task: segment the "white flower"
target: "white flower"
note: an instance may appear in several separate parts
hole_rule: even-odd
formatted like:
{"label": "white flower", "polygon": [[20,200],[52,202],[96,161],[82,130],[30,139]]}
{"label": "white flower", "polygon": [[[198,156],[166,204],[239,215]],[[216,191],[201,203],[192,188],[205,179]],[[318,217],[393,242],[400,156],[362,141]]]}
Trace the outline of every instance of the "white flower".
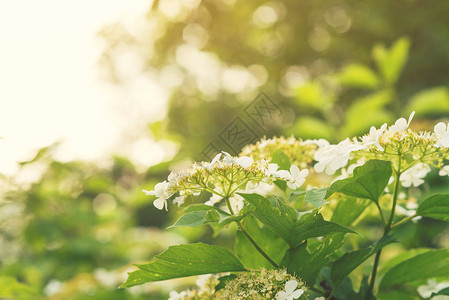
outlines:
{"label": "white flower", "polygon": [[236,164],[246,169],[251,166],[254,162],[254,160],[252,157],[244,156],[235,159],[234,157],[233,157],[228,153],[224,151],[221,152],[226,156],[223,159],[223,163],[226,165]]}
{"label": "white flower", "polygon": [[325,300],[325,297],[316,297],[315,300]]}
{"label": "white flower", "polygon": [[244,156],[237,158],[235,161],[235,163],[246,169],[250,167],[254,162],[254,159],[251,157],[245,156]]}
{"label": "white flower", "polygon": [[175,291],[171,291],[169,295],[169,296],[168,300],[180,300],[185,299],[183,298],[187,296],[187,295],[185,291],[183,291],[180,293],[179,293]]}
{"label": "white flower", "polygon": [[290,188],[295,190],[296,189],[300,187],[305,181],[305,176],[306,178],[309,173],[309,170],[305,169],[300,171],[298,167],[296,165],[292,165],[290,168],[291,179],[292,180],[287,182],[287,186]]}
{"label": "white flower", "polygon": [[417,187],[420,185],[424,183],[423,177],[424,178],[425,178],[427,174],[431,171],[431,169],[427,164],[419,163],[404,172],[400,175],[400,180],[403,187],[408,187],[412,186]]}
{"label": "white flower", "polygon": [[415,111],[413,111],[410,115],[408,121],[404,118],[401,118],[396,121],[395,124],[390,127],[388,131],[392,133],[396,132],[400,132],[406,130],[409,126],[415,114]]}
{"label": "white flower", "polygon": [[185,198],[184,196],[177,196],[179,197],[175,197],[173,200],[173,204],[177,204],[178,206],[179,207],[184,204]]}
{"label": "white flower", "polygon": [[323,139],[315,139],[311,140],[306,140],[302,142],[303,145],[314,144],[318,146],[319,147],[324,147],[330,145],[330,144],[327,140]]}
{"label": "white flower", "polygon": [[439,171],[439,175],[442,176],[449,176],[449,165],[445,165],[447,166],[443,166],[441,170]]}
{"label": "white flower", "polygon": [[385,131],[387,127],[387,123],[385,123],[379,128],[381,129],[376,129],[373,125],[370,129],[369,135],[363,136],[362,138],[362,142],[366,145],[375,145],[379,151],[384,151],[383,147],[379,144],[379,139]]}
{"label": "white flower", "polygon": [[172,196],[172,194],[167,192],[168,186],[169,188],[169,183],[166,181],[164,181],[159,183],[155,185],[154,191],[150,191],[144,190],[142,191],[147,195],[154,195],[159,199],[156,199],[153,203],[153,204],[157,209],[161,210],[165,207],[167,211],[167,199]]}
{"label": "white flower", "polygon": [[196,281],[197,286],[202,290],[204,290],[208,289],[208,285],[212,276],[211,274],[206,274],[204,275],[200,275]]}
{"label": "white flower", "polygon": [[440,122],[441,123],[436,124],[434,128],[434,131],[437,137],[437,141],[436,146],[439,147],[445,148],[449,147],[449,122],[446,126],[444,123]]}
{"label": "white flower", "polygon": [[278,170],[279,166],[275,163],[269,163],[265,171],[266,176],[271,177],[269,176],[278,177]]}
{"label": "white flower", "polygon": [[[204,167],[206,169],[211,170],[219,160],[221,158],[222,154],[223,153],[218,153],[212,160],[209,164],[205,164]],[[169,178],[170,180],[170,177]]]}
{"label": "white flower", "polygon": [[249,194],[253,193],[257,193],[264,196],[266,195],[273,190],[275,186],[272,184],[261,182],[254,181],[252,182],[248,182],[245,188],[245,193],[249,193]]}
{"label": "white flower", "polygon": [[[437,293],[443,289],[449,287],[449,282],[443,282],[437,283],[436,279],[429,279],[427,283],[427,285],[422,285],[417,288],[418,292],[421,296],[425,298],[429,298],[433,293]],[[441,299],[439,300],[449,299],[449,297],[445,296],[435,296],[437,297],[432,297],[432,300]],[[446,298],[441,298],[444,297]]]}
{"label": "white flower", "polygon": [[281,291],[277,293],[276,298],[276,299],[281,300],[290,300],[297,299],[305,292],[301,289],[299,289],[295,290],[299,283],[295,280],[290,280],[286,282],[285,287],[285,291]]}
{"label": "white flower", "polygon": [[363,149],[367,146],[352,143],[348,138],[337,145],[329,145],[318,149],[314,154],[314,158],[317,162],[314,167],[315,171],[318,173],[324,172],[328,175],[333,175],[339,169],[347,165],[351,152]]}

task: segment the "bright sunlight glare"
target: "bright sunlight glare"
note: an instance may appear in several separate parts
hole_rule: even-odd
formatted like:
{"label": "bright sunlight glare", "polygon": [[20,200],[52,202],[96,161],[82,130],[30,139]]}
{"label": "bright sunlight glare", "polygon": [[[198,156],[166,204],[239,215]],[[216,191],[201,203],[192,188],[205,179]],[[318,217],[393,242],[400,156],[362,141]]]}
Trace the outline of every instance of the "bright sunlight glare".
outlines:
{"label": "bright sunlight glare", "polygon": [[[28,159],[35,150],[58,141],[62,141],[59,157],[64,160],[77,159],[97,159],[107,153],[116,152],[124,129],[129,129],[131,123],[136,122],[135,112],[131,119],[118,110],[119,104],[128,101],[126,93],[118,92],[118,88],[102,81],[98,71],[98,60],[103,48],[102,41],[95,35],[103,26],[117,22],[136,19],[145,14],[152,2],[147,0],[98,0],[92,1],[46,0],[40,1],[26,0],[0,1],[0,173],[13,173],[17,167],[16,161]],[[149,82],[137,109],[147,113],[141,113],[136,117],[145,118],[162,114],[167,96],[161,88]]]}

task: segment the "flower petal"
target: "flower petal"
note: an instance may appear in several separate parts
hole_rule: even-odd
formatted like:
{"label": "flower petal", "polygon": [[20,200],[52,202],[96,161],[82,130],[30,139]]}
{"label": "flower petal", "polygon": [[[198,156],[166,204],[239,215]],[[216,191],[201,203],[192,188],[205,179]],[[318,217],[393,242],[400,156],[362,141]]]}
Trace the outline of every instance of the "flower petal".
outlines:
{"label": "flower petal", "polygon": [[287,300],[288,298],[288,296],[286,292],[285,291],[281,291],[277,293],[276,298],[276,299],[281,300]]}
{"label": "flower petal", "polygon": [[411,122],[415,114],[415,111],[414,111],[410,114],[407,125],[409,125]]}
{"label": "flower petal", "polygon": [[288,294],[292,294],[294,290],[295,290],[298,285],[298,282],[297,281],[292,279],[292,280],[287,281],[285,285],[285,290],[287,293]]}
{"label": "flower petal", "polygon": [[434,126],[434,132],[438,135],[444,135],[446,131],[446,125],[442,122],[440,122]]}
{"label": "flower petal", "polygon": [[299,168],[295,165],[291,165],[290,170],[290,172],[293,178],[297,178],[299,176],[300,172]]}
{"label": "flower petal", "polygon": [[155,191],[149,191],[144,189],[141,191],[147,195],[155,195]]}
{"label": "flower petal", "polygon": [[254,160],[252,157],[244,156],[239,158],[236,161],[237,164],[246,169],[247,168],[251,166],[253,164]]}
{"label": "flower petal", "polygon": [[166,205],[166,199],[164,198],[159,198],[154,201],[153,200],[153,204],[157,209],[162,210]]}
{"label": "flower petal", "polygon": [[295,299],[299,298],[304,292],[302,289],[297,289],[299,290],[294,291],[291,296]]}

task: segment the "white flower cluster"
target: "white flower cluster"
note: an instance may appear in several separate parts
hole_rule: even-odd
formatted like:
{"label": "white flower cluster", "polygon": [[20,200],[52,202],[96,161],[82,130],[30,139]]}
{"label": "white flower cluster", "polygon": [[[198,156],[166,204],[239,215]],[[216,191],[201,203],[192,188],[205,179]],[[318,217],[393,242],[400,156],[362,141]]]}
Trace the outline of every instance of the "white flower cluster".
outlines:
{"label": "white flower cluster", "polygon": [[[400,180],[403,187],[417,187],[424,183],[424,179],[431,170],[431,166],[436,166],[440,168],[440,176],[449,175],[449,166],[443,166],[443,159],[449,158],[449,124],[445,124],[441,122],[434,126],[434,132],[422,132],[416,133],[408,128],[414,116],[414,112],[412,112],[408,119],[402,118],[398,119],[389,129],[386,123],[377,130],[373,125],[368,134],[360,138],[346,139],[338,144],[334,145],[320,141],[319,146],[314,155],[315,164],[314,167],[315,172],[320,173],[324,172],[329,175],[333,175],[340,169],[343,173],[349,162],[358,159],[366,160],[373,158],[384,159],[392,161],[396,164],[397,157],[401,157],[402,163]],[[414,159],[411,161],[404,159],[403,154],[407,154]]]}
{"label": "white flower cluster", "polygon": [[243,199],[239,198],[235,193],[241,191],[249,192],[254,189],[261,190],[265,189],[276,180],[281,180],[286,182],[289,188],[294,189],[298,189],[305,181],[305,179],[309,172],[307,169],[301,170],[295,165],[291,165],[290,170],[279,170],[279,166],[273,163],[269,163],[265,160],[256,161],[250,156],[234,157],[225,151],[216,155],[211,162],[204,162],[195,164],[190,168],[176,173],[172,172],[165,181],[156,184],[153,191],[142,190],[148,195],[155,195],[157,198],[153,203],[156,208],[161,209],[167,208],[167,200],[177,194],[178,196],[173,199],[174,203],[179,205],[183,204],[186,196],[191,195],[198,195],[203,191],[211,192],[212,198],[204,204],[213,205],[219,202],[224,198],[232,200],[233,210],[237,211],[243,207]]}

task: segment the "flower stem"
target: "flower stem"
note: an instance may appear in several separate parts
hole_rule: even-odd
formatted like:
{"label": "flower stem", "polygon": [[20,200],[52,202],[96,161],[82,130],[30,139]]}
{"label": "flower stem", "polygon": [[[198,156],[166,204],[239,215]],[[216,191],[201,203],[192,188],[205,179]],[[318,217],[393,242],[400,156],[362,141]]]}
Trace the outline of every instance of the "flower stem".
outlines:
{"label": "flower stem", "polygon": [[[399,156],[398,168],[396,172],[394,189],[393,196],[393,200],[392,207],[388,221],[387,225],[385,227],[383,237],[384,237],[389,233],[392,228],[392,223],[394,218],[396,205],[399,192],[399,188],[401,171],[401,157]],[[382,250],[381,248],[376,254],[373,266],[368,292],[366,295],[366,300],[369,300],[373,298],[373,291],[379,263]]]}
{"label": "flower stem", "polygon": [[[246,230],[243,225],[241,221],[237,221],[236,223],[241,231],[252,244],[260,254],[272,264],[275,268],[279,268],[279,266],[257,243]],[[224,197],[227,206],[229,210],[232,215],[235,215],[228,196],[228,197]]]}
{"label": "flower stem", "polygon": [[410,216],[403,219],[397,222],[391,226],[391,229],[393,229],[407,222],[416,217],[417,217],[416,213],[415,215]]}
{"label": "flower stem", "polygon": [[244,227],[240,221],[237,223],[239,227],[242,232],[253,245],[258,251],[261,255],[265,257],[275,268],[279,268],[279,265],[272,259],[269,256],[257,243],[249,234]]}

